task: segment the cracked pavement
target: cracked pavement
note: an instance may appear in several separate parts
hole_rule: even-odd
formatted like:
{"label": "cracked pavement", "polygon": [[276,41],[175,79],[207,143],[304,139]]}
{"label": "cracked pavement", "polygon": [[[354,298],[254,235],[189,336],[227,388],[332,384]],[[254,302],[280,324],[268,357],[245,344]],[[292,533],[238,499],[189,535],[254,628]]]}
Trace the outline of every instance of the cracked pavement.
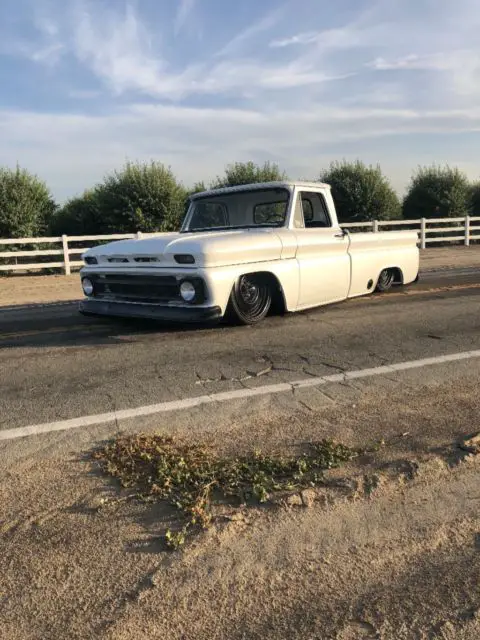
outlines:
{"label": "cracked pavement", "polygon": [[[137,322],[121,322],[84,318],[67,306],[22,310],[22,315],[0,312],[0,429],[7,429],[152,404],[300,380],[480,348],[477,320],[480,304],[480,290],[476,282],[455,287],[455,279],[449,278],[449,290],[437,290],[440,280],[385,295],[359,299],[298,314],[269,318],[257,327],[205,327],[184,329]],[[298,392],[295,397],[302,406],[318,403],[332,395],[327,388]],[[352,381],[339,379],[335,395],[355,393]],[[263,407],[259,400],[251,399],[251,406]]]}

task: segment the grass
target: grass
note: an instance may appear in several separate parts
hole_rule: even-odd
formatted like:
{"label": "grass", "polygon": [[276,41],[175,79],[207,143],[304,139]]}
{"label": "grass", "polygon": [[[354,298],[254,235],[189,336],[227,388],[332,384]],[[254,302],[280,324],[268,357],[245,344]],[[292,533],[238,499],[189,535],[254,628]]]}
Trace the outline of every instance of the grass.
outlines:
{"label": "grass", "polygon": [[310,443],[308,452],[295,456],[266,455],[257,450],[248,455],[233,457],[220,457],[212,447],[160,435],[139,434],[131,436],[123,436],[107,444],[92,455],[100,463],[104,472],[120,481],[122,487],[133,489],[140,498],[151,500],[163,500],[176,508],[183,518],[183,525],[179,531],[167,530],[165,538],[168,548],[176,549],[186,542],[188,536],[199,530],[208,528],[212,521],[212,507],[226,500],[243,504],[266,503],[275,492],[300,490],[322,484],[325,471],[339,466],[357,456],[361,451],[329,440]]}

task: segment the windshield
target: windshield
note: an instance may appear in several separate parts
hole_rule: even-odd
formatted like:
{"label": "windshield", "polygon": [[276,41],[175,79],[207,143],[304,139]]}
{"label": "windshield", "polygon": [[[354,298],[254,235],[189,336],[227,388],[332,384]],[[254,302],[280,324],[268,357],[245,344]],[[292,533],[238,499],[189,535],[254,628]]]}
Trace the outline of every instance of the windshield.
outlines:
{"label": "windshield", "polygon": [[186,232],[257,227],[279,227],[285,224],[290,196],[289,190],[285,188],[272,188],[226,193],[202,197],[193,200],[190,206],[189,214],[183,231]]}

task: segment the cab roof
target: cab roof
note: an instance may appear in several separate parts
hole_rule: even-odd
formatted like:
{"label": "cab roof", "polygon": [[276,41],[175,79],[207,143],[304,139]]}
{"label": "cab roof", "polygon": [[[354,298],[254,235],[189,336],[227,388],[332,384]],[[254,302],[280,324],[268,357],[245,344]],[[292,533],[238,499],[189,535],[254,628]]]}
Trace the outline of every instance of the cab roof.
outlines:
{"label": "cab roof", "polygon": [[254,183],[229,187],[225,187],[203,191],[191,195],[190,198],[193,199],[214,195],[219,195],[238,192],[277,188],[283,188],[291,190],[295,187],[298,187],[304,189],[319,189],[317,188],[331,189],[330,185],[319,182],[287,181],[271,181],[273,182],[258,183]]}

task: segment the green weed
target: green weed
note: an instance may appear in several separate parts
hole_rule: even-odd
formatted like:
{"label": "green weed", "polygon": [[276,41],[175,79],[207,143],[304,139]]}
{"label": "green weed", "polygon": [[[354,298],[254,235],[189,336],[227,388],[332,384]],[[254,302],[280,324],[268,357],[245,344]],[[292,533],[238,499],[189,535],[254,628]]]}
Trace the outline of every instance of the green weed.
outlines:
{"label": "green weed", "polygon": [[165,500],[182,514],[185,523],[179,532],[166,531],[166,545],[173,549],[180,547],[194,531],[208,528],[212,519],[212,507],[221,500],[234,500],[239,504],[266,503],[274,492],[299,490],[314,486],[322,482],[325,471],[339,466],[357,456],[358,450],[327,440],[310,444],[308,452],[297,456],[275,456],[256,451],[249,455],[234,457],[220,457],[213,448],[201,444],[191,443],[161,435],[141,434],[121,437],[111,442],[93,454],[106,473],[118,479],[123,487],[135,489],[136,493],[143,498]]}

